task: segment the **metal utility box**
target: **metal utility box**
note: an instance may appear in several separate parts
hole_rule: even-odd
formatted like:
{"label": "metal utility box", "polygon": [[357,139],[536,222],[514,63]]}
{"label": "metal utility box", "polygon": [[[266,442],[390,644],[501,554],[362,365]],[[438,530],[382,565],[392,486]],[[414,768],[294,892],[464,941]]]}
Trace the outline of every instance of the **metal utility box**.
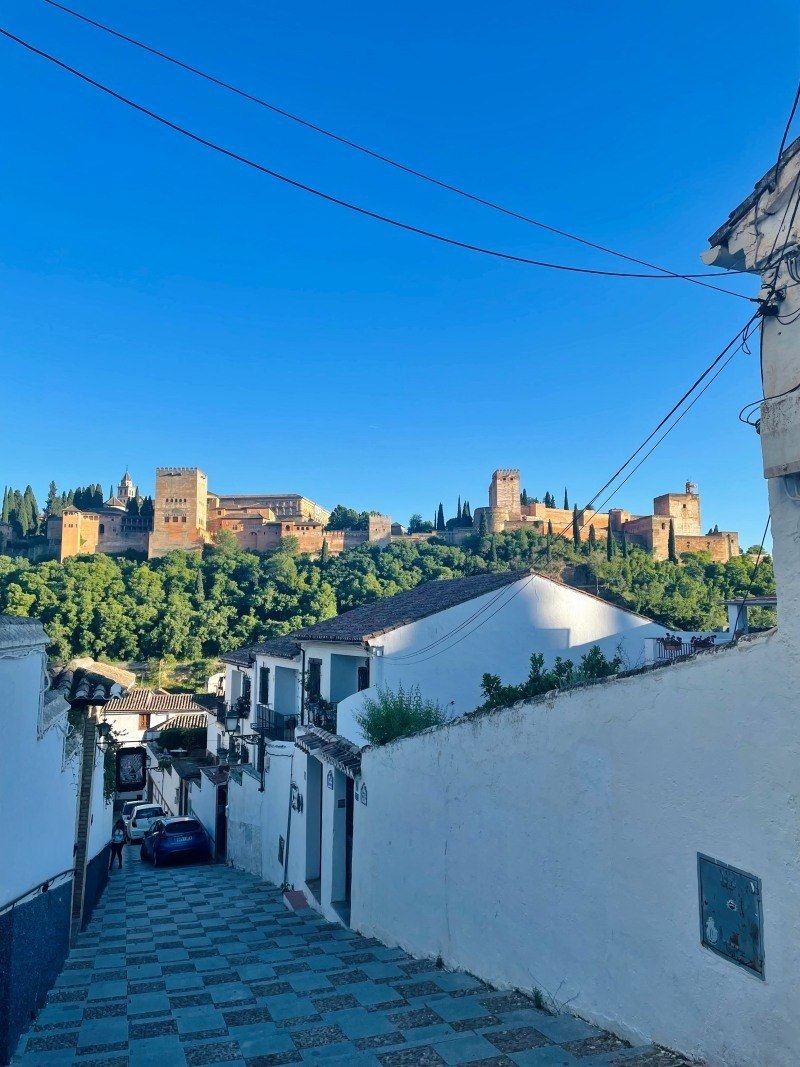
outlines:
{"label": "metal utility box", "polygon": [[698,869],[701,939],[702,945],[764,979],[763,927],[761,887],[761,879],[698,852]]}

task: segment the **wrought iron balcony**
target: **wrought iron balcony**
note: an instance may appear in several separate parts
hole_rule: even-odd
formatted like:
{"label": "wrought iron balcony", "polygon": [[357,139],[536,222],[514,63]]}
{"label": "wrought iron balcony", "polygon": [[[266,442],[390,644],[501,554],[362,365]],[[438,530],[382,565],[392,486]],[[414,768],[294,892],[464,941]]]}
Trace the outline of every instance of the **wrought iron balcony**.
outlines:
{"label": "wrought iron balcony", "polygon": [[693,636],[689,639],[685,639],[679,636],[670,636],[656,639],[656,661],[661,662],[668,660],[681,659],[692,655],[701,650],[715,647],[715,638],[713,634],[706,637]]}
{"label": "wrought iron balcony", "polygon": [[258,704],[256,708],[256,717],[251,723],[251,729],[260,734],[268,740],[279,741],[293,741],[298,723],[297,715],[280,714],[264,704]]}

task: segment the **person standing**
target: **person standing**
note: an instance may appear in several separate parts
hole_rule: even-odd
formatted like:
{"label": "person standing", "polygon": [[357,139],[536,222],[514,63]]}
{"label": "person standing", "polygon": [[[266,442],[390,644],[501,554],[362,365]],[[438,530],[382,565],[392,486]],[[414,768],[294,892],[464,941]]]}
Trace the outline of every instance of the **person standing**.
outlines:
{"label": "person standing", "polygon": [[111,850],[109,872],[112,870],[115,856],[117,857],[119,870],[122,866],[122,854],[125,838],[125,826],[123,821],[120,817],[114,825],[112,832],[111,843]]}

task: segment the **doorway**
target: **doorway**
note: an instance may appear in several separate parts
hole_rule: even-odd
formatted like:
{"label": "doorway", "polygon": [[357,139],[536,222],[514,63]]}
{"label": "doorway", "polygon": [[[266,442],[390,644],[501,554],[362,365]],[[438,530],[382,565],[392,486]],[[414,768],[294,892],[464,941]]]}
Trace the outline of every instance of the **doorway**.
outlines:
{"label": "doorway", "polygon": [[307,794],[306,817],[306,884],[311,894],[320,902],[321,890],[322,824],[323,783],[322,764],[318,759],[310,757],[307,760],[307,769],[306,790]]}
{"label": "doorway", "polygon": [[227,818],[226,813],[228,794],[228,785],[217,785],[216,796],[215,843],[215,858],[217,862],[225,862],[227,849]]}

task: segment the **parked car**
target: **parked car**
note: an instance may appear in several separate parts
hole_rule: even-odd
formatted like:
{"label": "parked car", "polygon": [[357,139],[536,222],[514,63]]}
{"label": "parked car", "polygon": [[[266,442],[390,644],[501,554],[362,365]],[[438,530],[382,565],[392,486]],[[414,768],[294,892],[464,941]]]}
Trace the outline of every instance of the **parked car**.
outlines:
{"label": "parked car", "polygon": [[189,817],[170,817],[155,820],[142,839],[141,848],[141,857],[143,861],[152,861],[155,867],[171,859],[189,856],[204,860],[210,859],[210,848],[207,834],[201,823],[197,819]]}
{"label": "parked car", "polygon": [[121,810],[120,817],[122,818],[126,828],[126,841],[127,839],[127,827],[135,808],[143,803],[141,799],[125,801]]}
{"label": "parked car", "polygon": [[144,837],[145,832],[149,829],[155,820],[164,818],[165,812],[160,805],[138,803],[134,805],[126,824],[126,833],[128,841],[132,842],[140,840]]}

